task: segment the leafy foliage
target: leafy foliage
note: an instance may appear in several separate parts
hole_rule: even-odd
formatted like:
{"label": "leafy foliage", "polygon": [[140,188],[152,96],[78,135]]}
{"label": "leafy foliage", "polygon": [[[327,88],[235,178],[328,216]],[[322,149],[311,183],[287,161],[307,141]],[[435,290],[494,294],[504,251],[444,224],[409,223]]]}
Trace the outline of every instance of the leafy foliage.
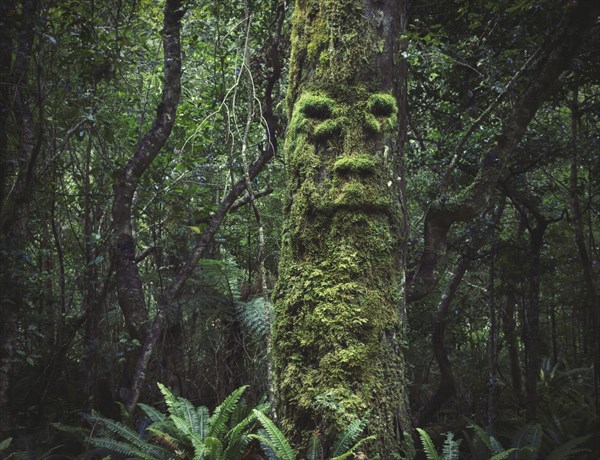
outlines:
{"label": "leafy foliage", "polygon": [[159,383],[159,387],[168,410],[167,416],[149,405],[139,404],[141,408],[151,422],[145,430],[138,432],[119,422],[94,414],[88,417],[91,422],[99,425],[100,435],[94,427],[91,443],[96,446],[105,448],[120,454],[147,459],[171,459],[175,455],[197,459],[224,460],[240,459],[250,440],[249,433],[253,430],[256,414],[262,414],[261,410],[255,409],[241,420],[233,420],[232,416],[241,404],[241,397],[247,387],[240,387],[231,394],[211,414],[205,406],[196,407],[186,398],[176,396],[166,387]]}

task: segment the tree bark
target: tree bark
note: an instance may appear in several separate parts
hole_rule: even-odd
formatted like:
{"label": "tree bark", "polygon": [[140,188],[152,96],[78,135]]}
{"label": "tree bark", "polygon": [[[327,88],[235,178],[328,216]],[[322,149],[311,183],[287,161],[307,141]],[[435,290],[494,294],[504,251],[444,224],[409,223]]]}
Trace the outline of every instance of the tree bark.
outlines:
{"label": "tree bark", "polygon": [[181,52],[180,37],[181,19],[184,13],[181,0],[167,0],[164,9],[163,31],[164,67],[162,100],[157,109],[156,117],[150,129],[137,144],[133,156],[124,168],[116,187],[112,211],[112,217],[115,237],[116,278],[119,303],[126,322],[127,329],[131,337],[142,342],[146,336],[147,320],[147,309],[143,287],[135,259],[136,246],[132,226],[132,208],[133,198],[140,179],[166,142],[174,125],[181,89]]}
{"label": "tree bark", "polygon": [[[0,433],[6,432],[11,426],[9,401],[10,375],[18,331],[18,315],[23,307],[25,291],[23,278],[26,270],[25,244],[29,207],[31,202],[36,163],[40,147],[38,135],[31,111],[31,97],[28,93],[30,64],[33,51],[35,20],[37,16],[37,2],[30,0],[22,2],[20,15],[14,25],[8,27],[8,19],[4,20],[1,28],[2,50],[0,54],[2,72],[6,72],[6,79],[0,91],[0,156],[0,199],[0,367]],[[7,133],[11,112],[14,116],[15,125],[13,129],[18,135],[18,143],[14,146],[9,145]],[[14,7],[13,13],[17,15],[17,1],[5,6],[7,10]],[[14,44],[11,36],[12,26],[18,35]],[[8,183],[11,176],[15,177],[13,186],[9,189]],[[13,170],[8,165],[15,165]],[[12,56],[13,50],[15,54],[13,61]]]}
{"label": "tree bark", "polygon": [[594,381],[596,405],[598,405],[600,390],[600,296],[598,292],[597,279],[585,236],[584,227],[583,212],[579,196],[579,189],[578,170],[579,166],[578,155],[579,92],[577,82],[573,94],[571,109],[571,145],[570,188],[570,204],[575,235],[575,240],[580,260],[582,265],[585,284],[589,300],[589,316],[591,320],[594,355]]}
{"label": "tree bark", "polygon": [[286,142],[286,161],[289,175],[278,283],[276,287],[273,341],[274,377],[277,417],[297,447],[305,445],[311,433],[318,431],[326,452],[332,441],[350,421],[370,415],[368,429],[378,439],[367,448],[369,454],[385,457],[402,450],[403,437],[410,429],[405,391],[404,368],[401,346],[403,330],[403,242],[404,216],[400,202],[401,180],[396,174],[400,160],[398,148],[398,63],[402,2],[387,0],[338,1],[298,0],[294,10],[288,101],[290,117]]}

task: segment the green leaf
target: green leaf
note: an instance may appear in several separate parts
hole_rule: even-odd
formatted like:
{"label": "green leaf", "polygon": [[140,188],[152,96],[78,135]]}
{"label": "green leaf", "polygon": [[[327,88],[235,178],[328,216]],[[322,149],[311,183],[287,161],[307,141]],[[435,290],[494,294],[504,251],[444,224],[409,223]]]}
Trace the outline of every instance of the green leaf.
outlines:
{"label": "green leaf", "polygon": [[426,431],[420,428],[416,428],[419,435],[424,448],[424,452],[428,460],[440,460],[439,454],[437,452],[431,438]]}
{"label": "green leaf", "polygon": [[230,417],[239,401],[243,393],[248,387],[247,385],[239,388],[230,394],[215,410],[208,423],[209,427],[208,434],[209,436],[218,437],[224,434],[225,429]]}
{"label": "green leaf", "polygon": [[256,417],[264,428],[268,435],[268,439],[259,435],[251,434],[249,436],[267,444],[275,453],[279,457],[283,460],[295,460],[296,458],[294,451],[282,432],[277,427],[266,415],[261,412],[254,409],[253,412]]}

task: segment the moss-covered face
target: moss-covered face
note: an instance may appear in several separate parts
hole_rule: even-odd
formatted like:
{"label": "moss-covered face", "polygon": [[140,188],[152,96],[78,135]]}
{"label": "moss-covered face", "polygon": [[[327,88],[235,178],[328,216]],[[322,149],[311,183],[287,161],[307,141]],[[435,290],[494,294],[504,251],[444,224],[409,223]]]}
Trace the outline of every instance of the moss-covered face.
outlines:
{"label": "moss-covered face", "polygon": [[[274,342],[280,359],[274,364],[279,395],[286,401],[280,420],[289,431],[298,425],[310,430],[320,426],[332,434],[373,406],[386,411],[399,400],[397,389],[386,389],[384,381],[400,381],[402,366],[393,350],[394,337],[399,328],[399,307],[402,296],[402,273],[400,239],[400,204],[389,151],[394,148],[391,140],[397,121],[397,107],[394,97],[385,93],[370,93],[353,88],[335,97],[330,93],[305,91],[295,103],[289,127],[286,148],[289,171],[287,217],[281,251],[281,261],[275,304]],[[381,432],[387,421],[375,414],[369,424],[374,433]]]}
{"label": "moss-covered face", "polygon": [[397,108],[395,99],[390,94],[380,93],[361,96],[358,89],[350,98],[333,98],[326,95],[314,93],[304,93],[295,104],[290,125],[287,148],[291,177],[299,180],[298,186],[305,187],[302,183],[308,180],[314,187],[314,194],[309,199],[312,210],[329,213],[342,209],[370,213],[390,213],[389,191],[385,189],[391,186],[385,138],[397,124]]}

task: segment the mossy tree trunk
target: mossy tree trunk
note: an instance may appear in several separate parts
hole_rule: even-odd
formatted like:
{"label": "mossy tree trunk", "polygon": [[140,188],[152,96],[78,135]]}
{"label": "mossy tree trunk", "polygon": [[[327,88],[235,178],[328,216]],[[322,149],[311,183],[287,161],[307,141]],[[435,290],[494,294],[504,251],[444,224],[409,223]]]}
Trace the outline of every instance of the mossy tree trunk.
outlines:
{"label": "mossy tree trunk", "polygon": [[402,21],[402,2],[394,0],[297,0],[294,13],[288,101],[290,117],[286,142],[286,162],[288,170],[286,217],[281,253],[279,279],[275,295],[275,318],[273,341],[274,378],[279,421],[300,450],[311,433],[318,429],[326,452],[337,434],[352,420],[368,416],[368,431],[378,439],[366,449],[370,456],[377,453],[385,458],[400,451],[404,433],[409,429],[401,348],[404,309],[403,216],[400,169],[398,107],[399,95],[399,39]]}

